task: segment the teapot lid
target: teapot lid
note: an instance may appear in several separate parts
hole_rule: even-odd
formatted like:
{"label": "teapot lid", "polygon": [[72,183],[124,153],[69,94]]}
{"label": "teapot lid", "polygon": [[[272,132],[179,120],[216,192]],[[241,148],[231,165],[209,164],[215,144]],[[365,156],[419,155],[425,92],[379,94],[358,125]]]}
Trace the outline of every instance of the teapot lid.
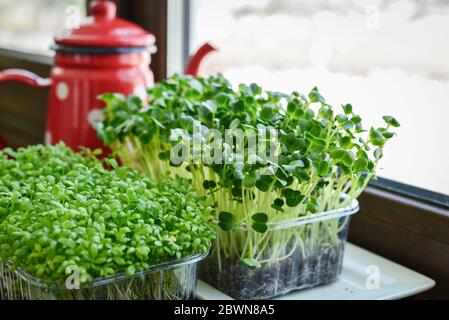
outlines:
{"label": "teapot lid", "polygon": [[154,44],[155,38],[153,34],[149,33],[134,23],[116,17],[116,6],[114,2],[103,0],[91,1],[90,8],[91,16],[84,19],[79,28],[71,30],[66,29],[55,37],[55,44],[63,46],[90,47],[148,47]]}

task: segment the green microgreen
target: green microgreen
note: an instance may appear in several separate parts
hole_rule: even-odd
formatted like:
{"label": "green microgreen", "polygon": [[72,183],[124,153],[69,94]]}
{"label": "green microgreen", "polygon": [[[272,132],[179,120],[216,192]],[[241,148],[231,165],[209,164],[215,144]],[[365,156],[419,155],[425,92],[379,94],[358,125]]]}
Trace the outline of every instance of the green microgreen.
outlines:
{"label": "green microgreen", "polygon": [[[176,75],[148,89],[149,100],[145,102],[115,94],[108,94],[101,97],[107,106],[105,110],[105,120],[96,126],[100,138],[111,147],[126,165],[138,168],[152,178],[159,180],[167,175],[188,177],[199,192],[208,197],[211,204],[216,207],[219,239],[216,250],[221,250],[228,257],[232,257],[253,266],[265,254],[257,251],[257,247],[270,248],[277,244],[266,245],[270,241],[276,241],[266,235],[270,223],[278,223],[290,219],[344,207],[360,195],[370,179],[374,178],[377,165],[382,156],[385,143],[395,134],[389,129],[400,125],[391,115],[383,117],[386,125],[365,130],[360,116],[356,114],[351,104],[344,104],[341,109],[329,105],[316,86],[306,95],[295,92],[288,94],[266,91],[256,84],[247,85],[242,84],[236,89],[221,75],[206,78]],[[251,162],[249,149],[245,148],[243,153],[238,152],[237,143],[230,145],[222,141],[223,159],[235,159],[229,163],[209,163],[205,161],[194,162],[194,154],[209,154],[211,148],[207,144],[195,145],[194,128],[195,121],[201,121],[200,141],[210,141],[207,134],[210,129],[216,129],[225,137],[227,129],[240,129],[246,133],[251,129],[274,129],[278,134],[278,143],[266,139],[264,148],[274,147],[277,159],[274,163],[265,161]],[[158,154],[170,151],[177,142],[170,139],[172,133],[183,129],[190,138],[186,144],[187,150],[193,149],[185,163],[175,166],[168,160],[161,160]],[[232,232],[237,227],[246,227],[254,231],[247,233]],[[272,258],[284,254],[282,250],[273,250]],[[267,221],[261,223],[259,212],[267,216]],[[347,195],[342,202],[342,193]],[[329,232],[336,232],[334,227]]]}

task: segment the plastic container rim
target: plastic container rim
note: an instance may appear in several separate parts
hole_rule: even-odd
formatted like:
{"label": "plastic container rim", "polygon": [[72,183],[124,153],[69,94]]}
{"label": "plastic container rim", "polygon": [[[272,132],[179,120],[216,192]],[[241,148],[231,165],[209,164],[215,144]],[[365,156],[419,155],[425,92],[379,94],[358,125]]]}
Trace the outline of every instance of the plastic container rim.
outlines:
{"label": "plastic container rim", "polygon": [[[81,285],[79,289],[93,288],[110,284],[117,281],[129,279],[137,277],[145,276],[151,273],[173,269],[181,266],[193,264],[198,262],[204,259],[209,253],[199,253],[188,256],[184,258],[178,259],[171,261],[162,263],[152,266],[146,270],[136,272],[132,275],[128,275],[123,273],[102,278],[95,278],[92,282],[85,284]],[[50,288],[52,284],[58,284],[55,282],[49,284],[43,280],[33,276],[24,271],[19,268],[14,271],[18,276],[31,285],[46,289]],[[8,267],[9,263],[6,264]]]}
{"label": "plastic container rim", "polygon": [[[359,211],[359,204],[357,199],[353,199],[350,204],[344,207],[337,209],[313,214],[285,220],[277,222],[267,222],[268,231],[286,229],[322,221],[352,215]],[[253,229],[246,224],[243,224],[236,227],[235,230],[240,230],[249,231]],[[348,196],[344,193],[341,197],[342,200],[345,200]]]}

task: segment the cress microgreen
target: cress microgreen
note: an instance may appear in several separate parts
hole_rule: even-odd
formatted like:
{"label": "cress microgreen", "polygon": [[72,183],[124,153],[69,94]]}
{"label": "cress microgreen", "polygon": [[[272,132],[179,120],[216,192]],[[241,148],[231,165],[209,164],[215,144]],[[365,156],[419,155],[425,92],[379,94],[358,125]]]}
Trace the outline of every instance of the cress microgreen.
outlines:
{"label": "cress microgreen", "polygon": [[95,158],[96,151],[85,150],[77,154],[62,144],[54,146],[32,146],[15,151],[8,149],[0,150],[0,261],[12,263],[13,268],[18,267],[24,271],[47,282],[60,282],[65,280],[67,267],[73,265],[80,269],[80,283],[88,283],[95,279],[123,273],[131,275],[157,264],[183,258],[196,253],[206,253],[214,236],[213,226],[210,222],[213,208],[204,204],[203,197],[197,196],[190,186],[190,182],[181,178],[163,180],[157,184],[131,168],[119,167],[114,159],[106,160],[106,164],[111,170],[105,168],[103,162]]}

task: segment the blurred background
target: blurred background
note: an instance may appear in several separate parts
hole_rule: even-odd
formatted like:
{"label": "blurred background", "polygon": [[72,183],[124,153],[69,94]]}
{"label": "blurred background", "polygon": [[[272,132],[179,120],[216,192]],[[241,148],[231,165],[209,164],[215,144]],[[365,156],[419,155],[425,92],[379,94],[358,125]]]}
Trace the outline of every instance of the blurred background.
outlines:
{"label": "blurred background", "polygon": [[287,91],[298,90],[306,93],[316,84],[330,104],[336,107],[344,103],[352,103],[356,111],[360,113],[367,127],[381,120],[381,115],[393,114],[402,124],[397,137],[387,146],[379,175],[436,191],[449,194],[449,127],[448,122],[449,116],[449,1],[371,1],[341,0],[335,1],[299,0],[223,1],[197,0],[193,29],[195,46],[207,40],[212,40],[221,52],[211,57],[202,72],[209,74],[221,72],[235,83],[255,81],[272,90]]}
{"label": "blurred background", "polygon": [[[449,136],[449,107],[449,1],[439,0],[428,1],[376,0],[368,1],[346,0],[193,0],[191,4],[191,15],[189,27],[190,48],[194,49],[206,41],[211,41],[220,51],[208,59],[201,72],[206,75],[221,72],[235,84],[257,82],[268,89],[289,92],[295,89],[307,93],[315,84],[334,107],[350,102],[363,117],[367,126],[378,123],[382,115],[390,114],[396,117],[402,124],[397,138],[388,145],[379,175],[449,195],[449,154],[447,140]],[[67,26],[67,14],[72,14],[74,5],[81,17],[85,15],[86,2],[82,0],[0,0],[0,46],[46,55],[53,54],[49,49],[55,32]]]}

